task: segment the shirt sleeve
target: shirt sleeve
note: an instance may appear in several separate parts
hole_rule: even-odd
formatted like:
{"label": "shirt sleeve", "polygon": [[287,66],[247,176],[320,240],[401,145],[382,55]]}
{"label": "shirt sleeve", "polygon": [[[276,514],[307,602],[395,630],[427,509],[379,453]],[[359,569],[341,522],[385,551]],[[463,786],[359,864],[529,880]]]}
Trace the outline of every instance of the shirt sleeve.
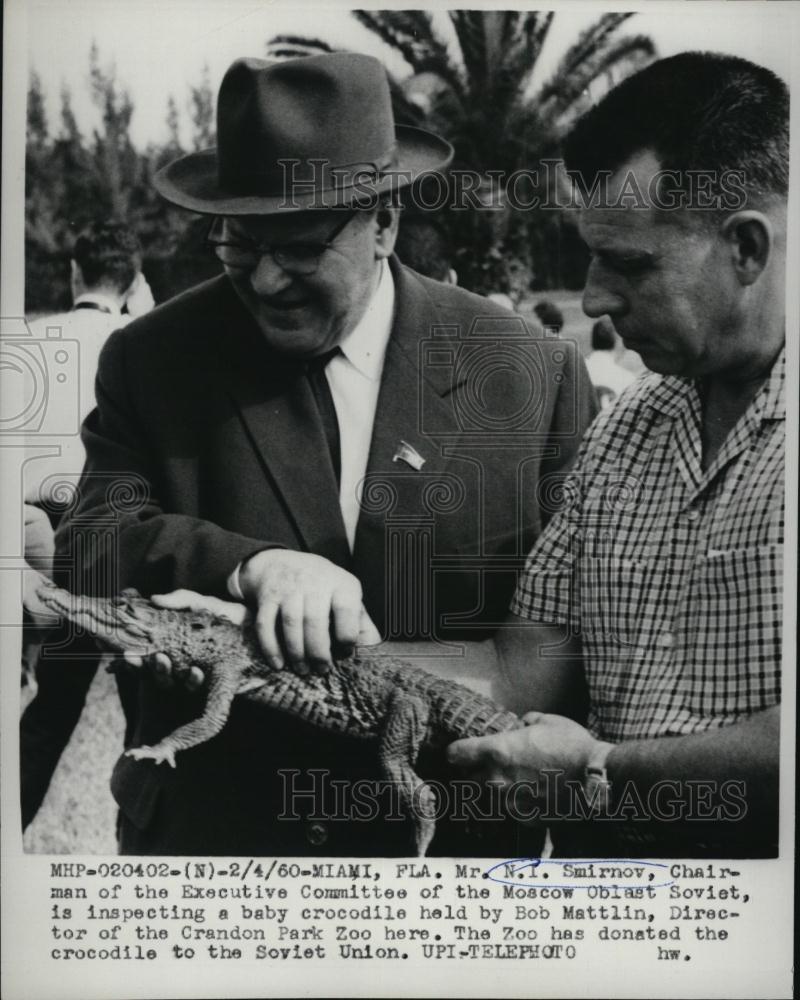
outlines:
{"label": "shirt sleeve", "polygon": [[577,550],[580,538],[579,520],[582,501],[580,467],[576,467],[565,479],[561,488],[564,495],[564,505],[556,516],[551,520],[529,555],[511,603],[511,611],[521,617],[544,624],[569,624],[576,629],[580,626],[579,603],[576,592],[577,580],[576,574]]}
{"label": "shirt sleeve", "polygon": [[509,609],[518,616],[543,624],[569,624],[572,629],[579,630],[581,625],[578,566],[584,526],[584,497],[593,475],[595,443],[608,432],[609,411],[603,411],[593,422],[581,443],[574,466],[556,477],[551,476],[543,505],[557,509],[528,556]]}

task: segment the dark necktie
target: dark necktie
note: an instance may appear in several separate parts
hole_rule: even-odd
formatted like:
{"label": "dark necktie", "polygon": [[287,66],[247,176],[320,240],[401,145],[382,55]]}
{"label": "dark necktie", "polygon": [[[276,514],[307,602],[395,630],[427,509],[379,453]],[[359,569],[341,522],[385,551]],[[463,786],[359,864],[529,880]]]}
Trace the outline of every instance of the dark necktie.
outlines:
{"label": "dark necktie", "polygon": [[340,441],[338,420],[329,384],[325,372],[327,365],[332,358],[341,352],[337,347],[324,354],[305,362],[304,368],[319,411],[329,450],[337,484],[339,486],[341,475]]}

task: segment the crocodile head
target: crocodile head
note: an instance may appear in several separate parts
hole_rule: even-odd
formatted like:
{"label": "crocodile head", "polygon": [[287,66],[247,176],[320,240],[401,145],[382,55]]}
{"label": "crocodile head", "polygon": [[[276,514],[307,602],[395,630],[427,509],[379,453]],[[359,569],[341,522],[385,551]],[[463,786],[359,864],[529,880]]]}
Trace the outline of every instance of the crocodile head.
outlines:
{"label": "crocodile head", "polygon": [[164,618],[171,617],[140,596],[136,590],[128,590],[113,598],[97,598],[73,594],[50,583],[44,583],[37,588],[37,595],[44,605],[64,619],[95,637],[111,651],[144,654],[165,648],[168,625]]}

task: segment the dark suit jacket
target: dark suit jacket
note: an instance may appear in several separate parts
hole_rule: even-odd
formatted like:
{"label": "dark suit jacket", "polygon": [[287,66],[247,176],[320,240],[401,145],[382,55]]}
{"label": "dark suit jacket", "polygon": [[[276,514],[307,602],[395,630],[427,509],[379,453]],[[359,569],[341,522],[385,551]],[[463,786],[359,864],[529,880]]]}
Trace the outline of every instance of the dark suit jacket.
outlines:
{"label": "dark suit jacket", "polygon": [[[146,594],[183,587],[226,597],[226,579],[239,562],[269,544],[317,553],[350,570],[363,582],[365,608],[388,638],[481,639],[504,617],[518,571],[552,504],[561,470],[571,462],[594,407],[588,379],[572,344],[534,338],[516,317],[480,297],[422,277],[391,260],[396,289],[396,313],[385,363],[354,550],[349,551],[323,434],[307,382],[292,364],[270,352],[224,276],[196,287],[114,334],[102,352],[97,381],[97,408],[86,421],[83,434],[88,458],[76,505],[62,525],[56,542],[72,587],[97,594],[133,585]],[[122,850],[136,853],[408,854],[410,833],[404,821],[316,822],[313,815],[337,810],[310,797],[297,806],[304,819],[275,821],[287,783],[319,792],[322,780],[305,772],[327,767],[336,778],[380,778],[368,752],[237,698],[227,729],[208,744],[181,755],[176,772],[122,758],[111,783],[121,808]],[[165,693],[144,680],[124,700],[138,698],[139,708],[128,724],[132,744],[151,743],[199,711],[199,700],[183,692]],[[494,835],[460,845],[442,822],[431,853],[501,854],[504,848]],[[426,460],[420,471],[395,457],[402,441]],[[300,778],[279,777],[280,769],[301,770]]]}

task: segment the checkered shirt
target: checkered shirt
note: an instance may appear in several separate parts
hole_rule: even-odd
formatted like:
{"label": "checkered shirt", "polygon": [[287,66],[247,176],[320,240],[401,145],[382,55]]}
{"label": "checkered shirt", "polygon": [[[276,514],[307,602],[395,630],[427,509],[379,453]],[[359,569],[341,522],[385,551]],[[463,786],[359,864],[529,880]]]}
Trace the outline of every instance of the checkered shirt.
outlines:
{"label": "checkered shirt", "polygon": [[625,391],[614,407],[603,412],[588,431],[572,473],[559,481],[541,482],[541,503],[564,502],[530,554],[511,607],[516,614],[534,621],[567,625],[581,635],[591,704],[589,730],[611,742],[696,732],[722,726],[779,702],[782,611],[782,559],[784,504],[785,352],[781,353],[762,387],[706,471],[701,468],[700,400],[693,380],[645,375]]}

